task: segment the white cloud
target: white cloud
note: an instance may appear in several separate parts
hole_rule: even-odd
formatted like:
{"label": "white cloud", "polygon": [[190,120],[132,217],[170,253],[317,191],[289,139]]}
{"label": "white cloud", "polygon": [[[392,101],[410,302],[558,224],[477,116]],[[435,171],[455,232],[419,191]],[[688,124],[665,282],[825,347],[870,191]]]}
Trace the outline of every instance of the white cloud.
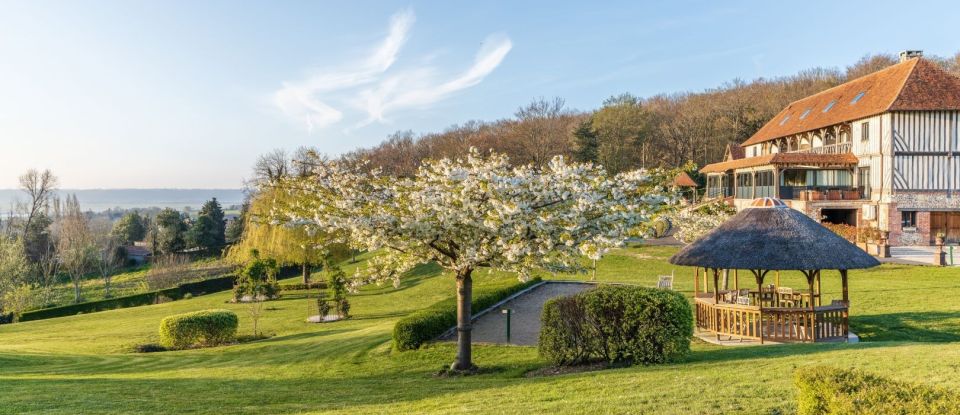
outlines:
{"label": "white cloud", "polygon": [[[501,34],[488,36],[469,68],[451,79],[443,81],[439,70],[430,66],[417,67],[391,71],[415,21],[415,16],[411,10],[404,10],[392,16],[387,37],[372,52],[367,58],[338,70],[318,71],[302,80],[283,83],[283,87],[273,94],[273,103],[287,115],[305,123],[309,131],[335,124],[353,115],[363,120],[356,125],[360,126],[375,122],[386,122],[387,113],[414,108],[425,108],[448,97],[457,92],[479,84],[483,79],[499,66],[512,47],[510,39]],[[345,110],[354,110],[357,114],[346,114]]]}

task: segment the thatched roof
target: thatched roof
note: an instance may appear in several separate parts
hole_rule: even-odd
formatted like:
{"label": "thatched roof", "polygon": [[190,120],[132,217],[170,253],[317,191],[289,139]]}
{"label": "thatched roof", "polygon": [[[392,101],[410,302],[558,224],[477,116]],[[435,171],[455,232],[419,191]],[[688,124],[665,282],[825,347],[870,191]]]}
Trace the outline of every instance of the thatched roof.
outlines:
{"label": "thatched roof", "polygon": [[697,183],[685,172],[681,172],[673,179],[673,185],[680,187],[698,187]]}
{"label": "thatched roof", "polygon": [[838,269],[857,269],[878,266],[879,262],[859,248],[821,225],[802,213],[786,206],[780,200],[765,198],[756,200],[753,206],[745,209],[702,238],[687,246],[669,259],[671,264],[723,269],[799,270]]}

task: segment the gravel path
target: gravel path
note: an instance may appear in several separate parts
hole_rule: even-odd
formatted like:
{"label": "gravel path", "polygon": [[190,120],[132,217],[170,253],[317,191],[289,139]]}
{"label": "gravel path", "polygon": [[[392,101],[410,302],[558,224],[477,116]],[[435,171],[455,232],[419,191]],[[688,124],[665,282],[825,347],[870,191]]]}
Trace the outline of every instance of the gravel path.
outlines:
{"label": "gravel path", "polygon": [[[537,345],[540,329],[540,318],[542,307],[547,300],[560,296],[575,294],[594,287],[596,285],[573,282],[569,283],[549,282],[538,287],[512,300],[495,310],[490,311],[473,322],[472,342],[506,344],[506,315],[499,311],[505,307],[513,310],[511,317],[511,338],[509,344],[520,345]],[[440,339],[443,340],[455,340],[457,333]]]}

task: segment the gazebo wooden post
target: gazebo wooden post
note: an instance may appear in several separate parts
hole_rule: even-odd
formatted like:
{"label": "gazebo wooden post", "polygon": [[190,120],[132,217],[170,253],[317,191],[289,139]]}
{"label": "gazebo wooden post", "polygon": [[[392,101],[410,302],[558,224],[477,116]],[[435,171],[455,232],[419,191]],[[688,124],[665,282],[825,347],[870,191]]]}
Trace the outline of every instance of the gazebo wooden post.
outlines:
{"label": "gazebo wooden post", "polygon": [[817,290],[817,304],[818,306],[822,306],[822,298],[821,277],[821,271],[817,270],[816,274]]}
{"label": "gazebo wooden post", "polygon": [[816,270],[807,270],[803,272],[807,279],[810,296],[809,305],[810,313],[808,330],[810,331],[810,338],[812,342],[816,342],[816,323],[815,319],[814,296],[814,282]]}
{"label": "gazebo wooden post", "polygon": [[719,269],[715,268],[713,270],[713,278],[714,286],[713,284],[714,292],[714,299],[716,304],[719,304],[719,288],[718,284],[719,280]]}
{"label": "gazebo wooden post", "polygon": [[694,298],[696,298],[699,292],[699,278],[700,280],[699,273],[699,267],[695,267],[695,277],[694,284],[695,282],[694,289]]}
{"label": "gazebo wooden post", "polygon": [[780,296],[778,292],[776,292],[781,287],[780,280],[780,270],[776,270],[775,272],[775,294],[776,304],[778,308],[780,305]]}
{"label": "gazebo wooden post", "polygon": [[844,269],[839,270],[841,278],[842,290],[842,299],[848,308],[849,307],[848,286],[848,271]]}
{"label": "gazebo wooden post", "polygon": [[[719,297],[719,290],[718,286],[719,278],[719,269],[713,267],[714,294],[715,306],[720,304]],[[715,323],[713,328],[716,334],[717,340],[720,341],[720,331],[719,329],[721,324],[720,319],[720,312],[719,308],[714,307],[715,312],[714,315]]]}

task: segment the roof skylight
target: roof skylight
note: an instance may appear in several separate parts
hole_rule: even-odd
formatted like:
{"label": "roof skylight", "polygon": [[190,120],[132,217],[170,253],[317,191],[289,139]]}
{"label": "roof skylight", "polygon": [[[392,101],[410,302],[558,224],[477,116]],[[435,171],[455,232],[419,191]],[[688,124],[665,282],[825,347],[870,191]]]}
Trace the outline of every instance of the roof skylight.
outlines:
{"label": "roof skylight", "polygon": [[851,100],[850,104],[854,104],[858,102],[865,94],[866,91],[861,91]]}
{"label": "roof skylight", "polygon": [[780,125],[782,126],[783,125],[789,120],[790,116],[788,115],[786,116],[785,116],[779,124]]}
{"label": "roof skylight", "polygon": [[807,108],[802,114],[799,118],[799,119],[803,119],[811,112],[812,108]]}
{"label": "roof skylight", "polygon": [[837,101],[835,100],[831,100],[822,111],[824,113],[828,112],[836,103]]}

